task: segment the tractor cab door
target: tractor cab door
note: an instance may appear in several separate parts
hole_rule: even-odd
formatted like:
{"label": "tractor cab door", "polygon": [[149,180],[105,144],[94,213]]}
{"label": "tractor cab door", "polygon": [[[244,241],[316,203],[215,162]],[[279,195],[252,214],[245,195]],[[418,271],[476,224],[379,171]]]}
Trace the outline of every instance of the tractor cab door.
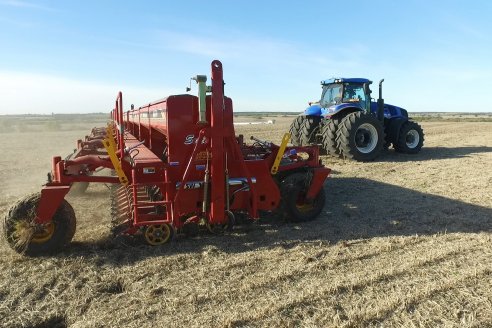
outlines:
{"label": "tractor cab door", "polygon": [[352,103],[358,106],[365,111],[369,112],[370,108],[370,95],[367,95],[366,90],[363,83],[344,83],[343,94],[343,98],[342,103]]}
{"label": "tractor cab door", "polygon": [[334,105],[340,104],[342,101],[342,85],[340,84],[326,84],[328,85],[324,85],[322,94],[320,102],[320,106],[324,108],[327,108]]}

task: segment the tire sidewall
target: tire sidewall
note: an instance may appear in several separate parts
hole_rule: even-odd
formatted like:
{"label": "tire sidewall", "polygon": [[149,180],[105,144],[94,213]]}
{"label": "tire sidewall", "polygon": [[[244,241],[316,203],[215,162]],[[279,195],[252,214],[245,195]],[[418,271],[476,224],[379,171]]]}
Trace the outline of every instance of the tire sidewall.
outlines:
{"label": "tire sidewall", "polygon": [[32,195],[21,201],[10,210],[4,221],[4,230],[8,244],[14,251],[30,256],[48,255],[59,251],[70,242],[74,235],[76,228],[75,215],[73,209],[67,201],[63,200],[60,206],[53,216],[52,221],[55,227],[52,235],[50,239],[41,243],[36,243],[30,242],[25,248],[16,244],[16,240],[13,236],[15,222],[17,222],[16,218],[25,216],[25,213],[36,209],[40,194]]}
{"label": "tire sidewall", "polygon": [[293,121],[290,126],[289,131],[291,135],[291,143],[295,146],[299,146],[300,144],[300,135],[301,129],[305,119],[305,116],[297,116]]}
{"label": "tire sidewall", "polygon": [[[410,154],[414,154],[418,153],[421,149],[423,145],[424,140],[424,136],[423,131],[419,124],[412,121],[408,121],[403,125],[399,136],[398,145],[398,149],[402,152]],[[417,145],[412,148],[408,147],[406,142],[406,138],[408,134],[412,130],[416,131],[419,137],[419,141]]]}
{"label": "tire sidewall", "polygon": [[286,177],[281,184],[282,205],[284,214],[287,220],[293,222],[302,222],[314,220],[322,212],[325,202],[325,194],[323,186],[313,200],[313,207],[311,210],[304,212],[300,211],[297,207],[297,202],[298,198],[301,193],[306,193],[308,188],[305,184],[306,178],[306,173],[295,173]]}
{"label": "tire sidewall", "polygon": [[[375,159],[382,151],[384,144],[384,130],[382,124],[373,115],[360,112],[355,112],[346,116],[338,129],[345,129],[343,134],[348,137],[345,141],[340,135],[340,133],[338,133],[339,142],[345,142],[345,147],[341,147],[341,149],[346,149],[344,152],[344,157],[349,157],[359,161],[370,161]],[[378,139],[374,148],[370,152],[366,153],[361,152],[357,147],[356,142],[356,136],[358,129],[364,124],[371,124],[376,130]]]}
{"label": "tire sidewall", "polygon": [[304,146],[312,144],[317,144],[316,131],[320,126],[321,118],[322,117],[309,115],[305,117],[304,121],[303,121],[299,132],[299,136],[300,146]]}
{"label": "tire sidewall", "polygon": [[341,116],[338,116],[325,119],[323,123],[322,134],[322,144],[328,155],[336,156],[340,156],[341,152],[337,142],[338,137],[337,135],[337,131],[341,123],[345,117],[345,115]]}

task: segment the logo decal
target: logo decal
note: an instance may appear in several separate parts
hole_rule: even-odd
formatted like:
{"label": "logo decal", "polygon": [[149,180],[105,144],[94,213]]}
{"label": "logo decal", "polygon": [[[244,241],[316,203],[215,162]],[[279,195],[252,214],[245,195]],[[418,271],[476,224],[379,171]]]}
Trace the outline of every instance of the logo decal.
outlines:
{"label": "logo decal", "polygon": [[[187,145],[189,145],[195,143],[196,141],[196,139],[194,135],[192,134],[185,136],[184,144]],[[203,137],[201,143],[203,144],[207,144],[208,142],[208,141],[207,137]]]}
{"label": "logo decal", "polygon": [[187,145],[189,145],[193,143],[195,138],[194,135],[190,134],[191,135],[187,135],[185,138],[184,144]]}

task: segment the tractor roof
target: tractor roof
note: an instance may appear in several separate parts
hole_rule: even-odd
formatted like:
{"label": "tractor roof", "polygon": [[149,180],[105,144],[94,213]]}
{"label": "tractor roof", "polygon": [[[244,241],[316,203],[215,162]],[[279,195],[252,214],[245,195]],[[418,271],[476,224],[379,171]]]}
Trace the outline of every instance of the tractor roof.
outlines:
{"label": "tractor roof", "polygon": [[329,79],[322,81],[321,82],[322,85],[337,83],[371,83],[373,82],[369,80],[364,78],[333,78]]}

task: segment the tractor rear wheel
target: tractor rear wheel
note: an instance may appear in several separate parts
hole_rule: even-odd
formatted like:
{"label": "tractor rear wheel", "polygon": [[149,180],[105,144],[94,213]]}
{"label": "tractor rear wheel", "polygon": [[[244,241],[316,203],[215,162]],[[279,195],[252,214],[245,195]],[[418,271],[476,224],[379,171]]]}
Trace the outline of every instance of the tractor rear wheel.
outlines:
{"label": "tractor rear wheel", "polygon": [[76,222],[74,210],[68,202],[64,199],[56,211],[51,221],[44,224],[39,224],[35,223],[36,211],[41,195],[40,193],[35,193],[21,200],[10,209],[7,215],[4,219],[4,231],[7,242],[12,249],[19,253],[31,256],[43,255],[57,252],[61,250],[70,243],[75,233],[76,227]]}
{"label": "tractor rear wheel", "polygon": [[284,217],[289,221],[294,222],[304,222],[314,220],[321,212],[325,204],[325,193],[323,188],[321,188],[317,195],[311,200],[306,199],[306,194],[309,188],[307,176],[305,173],[293,173],[285,178],[280,184],[281,200],[280,208]]}
{"label": "tractor rear wheel", "polygon": [[328,155],[336,156],[340,156],[340,151],[337,145],[337,140],[336,142],[337,134],[337,130],[341,119],[337,118],[333,118],[326,121],[321,128],[322,140],[323,147],[326,151]]}
{"label": "tractor rear wheel", "polygon": [[422,129],[420,125],[415,122],[411,121],[406,121],[402,126],[400,130],[399,137],[397,143],[394,145],[397,152],[412,154],[418,153],[421,149],[423,145],[424,139],[424,134]]}
{"label": "tractor rear wheel", "polygon": [[321,118],[316,116],[307,116],[304,120],[301,126],[299,137],[300,145],[305,146],[312,144],[317,144],[316,135],[319,129]]}
{"label": "tractor rear wheel", "polygon": [[337,131],[337,136],[338,146],[344,158],[352,159],[358,161],[369,161],[373,160],[381,153],[384,142],[384,133],[382,125],[373,115],[360,112],[355,112],[347,115],[341,122]]}
{"label": "tractor rear wheel", "polygon": [[302,125],[305,119],[305,116],[297,116],[291,124],[290,127],[289,131],[291,136],[291,143],[295,146],[300,146],[300,133]]}

